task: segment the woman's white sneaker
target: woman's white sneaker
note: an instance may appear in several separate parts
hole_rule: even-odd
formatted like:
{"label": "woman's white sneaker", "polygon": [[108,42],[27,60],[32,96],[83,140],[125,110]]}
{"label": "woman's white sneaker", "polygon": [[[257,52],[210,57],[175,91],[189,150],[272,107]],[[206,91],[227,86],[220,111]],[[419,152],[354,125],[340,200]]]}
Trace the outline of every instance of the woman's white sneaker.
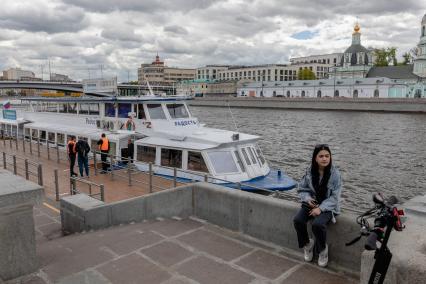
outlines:
{"label": "woman's white sneaker", "polygon": [[324,250],[319,253],[318,261],[318,265],[321,267],[326,267],[328,263],[328,246],[326,243],[326,246]]}
{"label": "woman's white sneaker", "polygon": [[313,257],[314,240],[309,238],[309,243],[304,246],[304,258],[306,262],[311,262],[313,258]]}

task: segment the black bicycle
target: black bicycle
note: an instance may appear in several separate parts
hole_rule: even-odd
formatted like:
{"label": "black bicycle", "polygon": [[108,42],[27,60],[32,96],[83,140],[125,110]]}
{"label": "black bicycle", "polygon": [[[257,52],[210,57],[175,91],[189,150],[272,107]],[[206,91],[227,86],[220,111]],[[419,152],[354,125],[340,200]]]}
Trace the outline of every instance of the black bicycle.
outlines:
{"label": "black bicycle", "polygon": [[[348,246],[353,244],[360,240],[364,236],[368,236],[364,246],[366,250],[375,250],[375,261],[369,280],[368,284],[383,284],[392,256],[392,254],[387,246],[387,245],[392,229],[398,231],[402,231],[405,227],[402,216],[404,215],[404,211],[399,209],[394,205],[398,203],[397,197],[392,196],[387,199],[385,199],[381,193],[373,194],[373,200],[375,204],[375,207],[358,216],[356,220],[361,227],[360,237],[359,236],[345,245]],[[368,221],[369,218],[374,218],[374,227],[371,227]],[[381,244],[379,248],[377,246],[377,242],[378,240]]]}

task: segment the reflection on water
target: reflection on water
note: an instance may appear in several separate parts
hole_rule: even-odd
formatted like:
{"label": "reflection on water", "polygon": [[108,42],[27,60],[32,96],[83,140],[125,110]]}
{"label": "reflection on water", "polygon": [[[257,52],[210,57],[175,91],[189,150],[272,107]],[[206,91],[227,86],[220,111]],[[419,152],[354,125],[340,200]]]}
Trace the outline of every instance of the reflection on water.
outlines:
{"label": "reflection on water", "polygon": [[[380,113],[327,111],[255,109],[232,108],[232,113],[239,131],[261,136],[260,145],[271,166],[281,168],[289,175],[297,180],[301,178],[307,165],[310,161],[313,146],[318,143],[325,143],[329,144],[333,153],[333,161],[339,168],[342,173],[344,185],[342,196],[344,207],[363,209],[371,206],[371,193],[376,192],[383,192],[386,196],[395,195],[403,200],[422,194],[426,194],[426,115],[416,114]],[[208,126],[223,129],[235,130],[231,114],[228,108],[205,107],[191,106],[192,113]]]}

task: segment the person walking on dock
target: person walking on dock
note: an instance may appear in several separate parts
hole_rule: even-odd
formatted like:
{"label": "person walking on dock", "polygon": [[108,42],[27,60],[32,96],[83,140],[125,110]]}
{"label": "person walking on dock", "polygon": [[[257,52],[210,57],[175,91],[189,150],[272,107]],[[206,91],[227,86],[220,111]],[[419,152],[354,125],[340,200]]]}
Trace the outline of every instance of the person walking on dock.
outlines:
{"label": "person walking on dock", "polygon": [[76,158],[76,151],[75,146],[76,148],[76,144],[75,140],[76,140],[75,136],[70,136],[67,138],[69,138],[67,146],[67,151],[69,159],[70,165],[70,177],[77,176],[77,175],[74,171],[75,162]]}
{"label": "person walking on dock", "polygon": [[75,150],[78,155],[78,164],[80,175],[82,178],[83,176],[83,170],[84,168],[87,177],[89,177],[89,176],[88,155],[90,151],[90,147],[88,143],[84,140],[80,139],[79,140],[76,144]]}
{"label": "person walking on dock", "polygon": [[97,144],[99,145],[99,149],[101,152],[102,170],[101,174],[102,173],[106,173],[108,168],[107,158],[110,148],[109,141],[106,137],[105,133],[102,133],[101,138],[98,142]]}

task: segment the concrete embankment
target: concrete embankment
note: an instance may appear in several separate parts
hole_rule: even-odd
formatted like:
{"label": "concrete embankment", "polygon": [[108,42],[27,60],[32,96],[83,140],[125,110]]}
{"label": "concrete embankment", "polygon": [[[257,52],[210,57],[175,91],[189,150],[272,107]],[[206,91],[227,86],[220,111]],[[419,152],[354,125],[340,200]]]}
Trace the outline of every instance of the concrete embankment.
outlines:
{"label": "concrete embankment", "polygon": [[223,107],[262,108],[287,109],[301,110],[299,109],[320,110],[357,111],[391,112],[412,113],[421,113],[426,114],[426,99],[362,99],[340,98],[284,98],[280,97],[274,98],[262,98],[240,97],[228,97],[212,98],[209,97],[205,98],[199,98],[189,101],[189,105],[200,106]]}

